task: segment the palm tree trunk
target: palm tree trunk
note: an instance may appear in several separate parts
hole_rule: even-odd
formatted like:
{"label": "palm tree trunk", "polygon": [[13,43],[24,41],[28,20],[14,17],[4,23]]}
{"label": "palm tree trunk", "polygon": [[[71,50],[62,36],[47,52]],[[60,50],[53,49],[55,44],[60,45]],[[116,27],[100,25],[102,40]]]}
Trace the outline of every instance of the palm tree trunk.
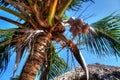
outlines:
{"label": "palm tree trunk", "polygon": [[50,41],[48,37],[46,36],[39,36],[36,41],[35,45],[34,46],[34,51],[33,55],[32,52],[29,56],[23,69],[20,77],[20,80],[34,80],[35,77],[39,69],[41,64],[45,61],[46,61],[46,57],[47,59],[46,54],[47,48],[49,47]]}

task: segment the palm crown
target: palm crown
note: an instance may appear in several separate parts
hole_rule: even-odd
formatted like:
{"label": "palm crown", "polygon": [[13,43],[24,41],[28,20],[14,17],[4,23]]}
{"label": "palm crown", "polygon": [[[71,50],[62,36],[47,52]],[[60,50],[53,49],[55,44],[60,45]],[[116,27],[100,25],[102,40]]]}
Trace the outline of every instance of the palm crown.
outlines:
{"label": "palm crown", "polygon": [[[18,29],[9,29],[10,33],[6,32],[6,33],[2,33],[6,31],[5,30],[1,30],[1,35],[7,36],[7,34],[8,34],[13,37],[8,37],[1,41],[0,45],[1,51],[0,51],[2,54],[4,50],[5,52],[5,47],[9,45],[10,43],[10,47],[14,47],[17,54],[16,60],[15,71],[22,56],[24,51],[27,47],[30,53],[22,72],[21,77],[21,79],[28,80],[34,79],[34,76],[31,75],[36,75],[36,74],[39,69],[40,65],[44,64],[43,65],[41,77],[40,80],[47,78],[46,75],[49,72],[51,60],[52,57],[56,57],[51,53],[55,53],[55,48],[52,44],[52,40],[60,43],[62,47],[62,48],[67,47],[68,47],[82,67],[86,72],[88,78],[88,71],[86,65],[80,52],[77,46],[82,42],[80,41],[76,44],[74,43],[74,39],[79,39],[76,37],[82,37],[83,40],[85,40],[85,43],[88,50],[92,50],[96,53],[97,52],[100,56],[102,55],[115,54],[116,56],[120,56],[120,38],[119,31],[120,33],[119,22],[119,14],[115,15],[111,14],[111,15],[91,25],[96,31],[95,33],[91,27],[87,24],[86,24],[80,19],[75,19],[71,18],[65,22],[62,20],[62,16],[63,16],[66,9],[77,9],[76,3],[77,4],[84,1],[84,0],[58,0],[47,0],[43,1],[39,0],[17,0],[19,1],[13,0],[3,0],[6,1],[1,3],[5,6],[0,6],[0,10],[1,9],[20,18],[20,20],[24,21],[24,23],[18,22],[8,18],[1,16],[0,15],[0,19],[7,21],[18,26]],[[64,34],[64,31],[66,31],[65,24],[69,24],[70,28],[69,32],[71,32],[73,37],[70,41]],[[2,63],[0,66],[3,70],[3,65],[6,60],[7,54],[5,54],[5,53],[1,55],[1,63]],[[11,7],[16,9],[14,11],[10,8],[8,8],[9,4],[13,6]],[[60,65],[65,65],[66,67],[66,65],[63,60],[62,62],[64,63],[59,62]],[[33,70],[33,72],[29,72],[29,70]],[[88,34],[89,35],[84,35],[84,34]],[[108,46],[110,47],[108,49],[107,45]],[[112,51],[110,53],[109,49],[110,50]],[[86,1],[90,1],[89,0],[85,0]],[[98,46],[100,46],[99,50]],[[34,67],[32,66],[37,65]],[[53,59],[56,60],[58,59]]]}

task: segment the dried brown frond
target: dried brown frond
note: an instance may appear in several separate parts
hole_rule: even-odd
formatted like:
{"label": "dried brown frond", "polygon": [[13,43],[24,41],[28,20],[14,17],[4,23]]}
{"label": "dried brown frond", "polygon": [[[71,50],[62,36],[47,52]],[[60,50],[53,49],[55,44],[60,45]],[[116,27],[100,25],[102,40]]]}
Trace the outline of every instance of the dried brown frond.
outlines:
{"label": "dried brown frond", "polygon": [[38,21],[39,25],[45,27],[47,27],[47,22],[44,22],[46,21],[42,19],[42,15],[41,10],[42,12],[41,7],[40,9],[38,5],[37,4],[37,0],[36,2],[33,7],[34,7],[34,11],[36,15],[35,18],[36,16],[36,21]]}
{"label": "dried brown frond", "polygon": [[[44,32],[39,30],[35,31],[37,30],[27,29],[22,30],[24,29],[19,29],[15,31],[17,32],[14,33],[14,35],[12,39],[11,46],[14,46],[15,47],[16,55],[16,63],[14,72],[15,72],[17,68],[22,56],[23,56],[24,51],[26,48],[27,47],[30,53],[31,54],[35,53],[33,51],[35,50],[32,50],[36,48],[34,47],[36,42],[37,42],[37,37],[41,35],[44,35]],[[35,49],[39,50],[38,47]]]}

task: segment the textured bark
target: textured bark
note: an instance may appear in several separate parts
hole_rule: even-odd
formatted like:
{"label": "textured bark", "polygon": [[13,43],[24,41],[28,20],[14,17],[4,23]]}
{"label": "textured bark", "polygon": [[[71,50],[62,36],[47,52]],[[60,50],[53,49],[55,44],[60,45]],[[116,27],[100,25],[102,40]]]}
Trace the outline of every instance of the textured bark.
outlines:
{"label": "textured bark", "polygon": [[[94,64],[88,65],[88,67],[90,74],[90,80],[120,80],[120,67],[116,67],[112,66],[103,65],[96,63]],[[54,80],[86,80],[84,71],[83,71],[81,67],[80,66],[76,68],[75,69],[64,74],[58,77],[54,78]]]}
{"label": "textured bark", "polygon": [[31,53],[28,58],[24,67],[22,71],[22,73],[20,77],[20,80],[34,80],[35,77],[39,69],[41,64],[46,61],[46,52],[50,42],[49,41],[48,37],[44,36],[39,36],[37,39],[37,40],[34,46],[34,53],[33,54]]}

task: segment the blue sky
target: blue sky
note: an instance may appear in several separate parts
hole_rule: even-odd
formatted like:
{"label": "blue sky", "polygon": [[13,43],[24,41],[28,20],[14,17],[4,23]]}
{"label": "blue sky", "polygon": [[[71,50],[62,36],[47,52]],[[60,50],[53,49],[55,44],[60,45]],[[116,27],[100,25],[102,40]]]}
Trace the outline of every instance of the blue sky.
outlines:
{"label": "blue sky", "polygon": [[[101,19],[115,11],[119,10],[120,8],[120,0],[94,0],[95,2],[95,4],[93,4],[86,10],[88,11],[85,11],[81,17],[84,18],[86,18],[83,16],[88,16],[93,14],[95,15],[91,17],[84,21],[90,24]],[[82,50],[82,52],[87,64],[96,63],[96,62],[108,65],[119,66],[120,66],[120,58],[118,59],[117,59],[113,56],[111,56],[103,58],[99,58],[96,56],[95,56],[89,52]],[[0,76],[0,80],[9,80],[9,77],[12,76],[12,71],[14,66],[11,64],[13,64],[15,59],[15,55],[13,55],[8,66],[7,71],[1,78]],[[4,21],[0,20],[0,28],[4,28],[4,29],[12,27],[16,27],[17,26],[8,23]],[[10,14],[4,12],[0,10],[0,16],[3,15],[4,15],[10,18],[14,19],[16,17],[9,15]],[[69,17],[78,16],[78,14],[82,12],[83,11],[80,11],[76,14],[74,15],[75,12],[72,12],[70,11],[65,14],[69,15]],[[65,55],[66,55],[65,52],[66,51],[63,51],[59,54],[66,60],[67,60]],[[85,7],[87,6],[91,3],[86,3],[88,4],[84,4],[83,7],[83,8],[87,8]],[[70,59],[69,63],[72,64]],[[76,66],[78,66],[78,63],[76,63]]]}

